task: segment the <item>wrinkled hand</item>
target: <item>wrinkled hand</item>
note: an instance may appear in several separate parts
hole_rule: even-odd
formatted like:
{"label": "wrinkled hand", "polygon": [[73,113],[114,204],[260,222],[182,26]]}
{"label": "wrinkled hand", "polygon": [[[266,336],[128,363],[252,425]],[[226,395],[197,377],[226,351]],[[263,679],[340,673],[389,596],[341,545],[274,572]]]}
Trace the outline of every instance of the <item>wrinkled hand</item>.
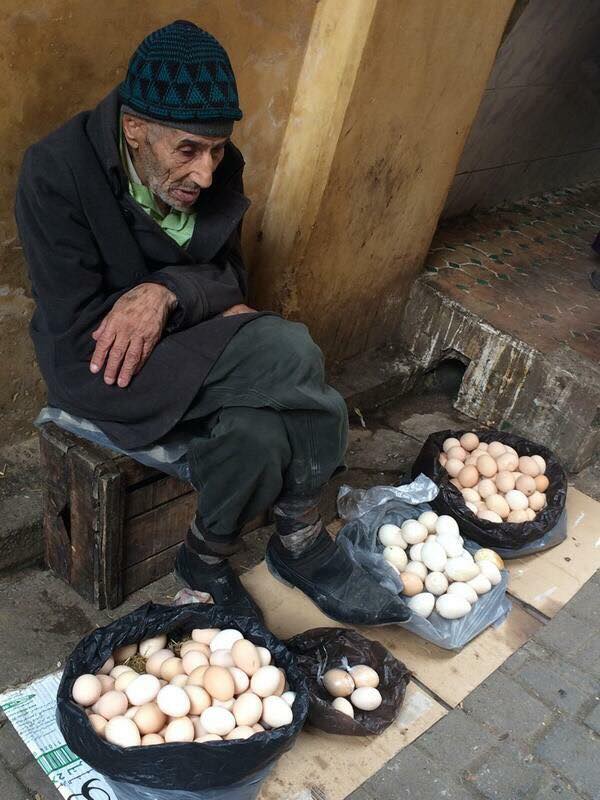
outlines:
{"label": "wrinkled hand", "polygon": [[256,309],[254,309],[244,304],[237,304],[222,312],[222,316],[228,316],[249,313],[256,313]]}
{"label": "wrinkled hand", "polygon": [[168,317],[176,304],[176,296],[164,286],[149,283],[138,286],[121,296],[99,326],[91,335],[97,343],[90,364],[90,372],[97,373],[104,367],[104,382],[110,385],[116,382],[119,387],[124,388],[129,384],[133,376],[140,370],[161,337]]}

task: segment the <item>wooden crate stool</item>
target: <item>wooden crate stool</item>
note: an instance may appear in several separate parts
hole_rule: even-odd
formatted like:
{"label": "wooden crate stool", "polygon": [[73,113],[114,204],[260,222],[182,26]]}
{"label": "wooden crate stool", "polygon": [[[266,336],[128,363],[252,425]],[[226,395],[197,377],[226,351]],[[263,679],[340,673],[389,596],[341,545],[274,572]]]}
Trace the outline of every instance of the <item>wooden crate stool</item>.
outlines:
{"label": "wooden crate stool", "polygon": [[148,584],[171,571],[178,546],[184,537],[196,509],[196,494],[191,485],[65,431],[52,423],[46,423],[39,431],[41,459],[44,476],[43,505],[43,526],[46,564],[87,600],[100,609],[117,607],[128,594]]}

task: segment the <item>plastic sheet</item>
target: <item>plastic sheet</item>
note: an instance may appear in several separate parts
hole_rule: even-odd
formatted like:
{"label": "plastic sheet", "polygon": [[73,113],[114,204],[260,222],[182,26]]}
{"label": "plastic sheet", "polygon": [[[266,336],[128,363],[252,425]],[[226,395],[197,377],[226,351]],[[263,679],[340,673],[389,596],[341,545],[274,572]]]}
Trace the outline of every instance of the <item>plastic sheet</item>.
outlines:
{"label": "plastic sheet", "polygon": [[134,450],[123,450],[116,445],[93,423],[88,420],[76,417],[56,407],[47,406],[42,409],[34,424],[38,427],[48,422],[53,422],[58,426],[80,437],[106,448],[129,456],[140,463],[189,482],[190,478],[190,472],[187,460],[187,453],[189,436],[177,431],[167,434],[159,443],[147,448],[142,448]]}
{"label": "plastic sheet", "polygon": [[507,522],[495,523],[478,519],[466,506],[459,490],[449,482],[449,476],[439,463],[438,458],[444,440],[449,437],[459,438],[465,431],[446,430],[430,434],[412,467],[413,476],[423,473],[439,485],[439,493],[432,503],[434,510],[440,514],[447,514],[455,518],[464,536],[477,542],[482,546],[493,548],[504,558],[515,558],[541,551],[557,545],[565,539],[567,534],[566,508],[567,478],[563,468],[550,450],[524,438],[496,430],[476,432],[482,442],[489,442],[496,440],[513,447],[519,455],[530,455],[539,454],[546,462],[546,475],[550,481],[547,491],[547,505],[533,521],[520,524]]}
{"label": "plastic sheet", "polygon": [[[376,506],[366,496],[370,490],[362,491],[352,501],[346,492],[343,497],[346,510],[351,506],[357,515],[365,508],[370,508],[367,512],[353,518],[338,532],[337,541],[354,561],[373,575],[377,576],[381,585],[398,593],[402,591],[403,585],[400,578],[383,557],[383,547],[377,539],[377,532],[383,523],[392,523],[400,526],[405,520],[415,518],[432,508],[428,503],[417,503],[412,505],[404,500],[391,500]],[[499,624],[507,615],[511,607],[510,601],[507,597],[508,573],[502,570],[502,581],[477,600],[469,614],[457,620],[447,620],[434,611],[427,619],[411,613],[407,621],[396,624],[445,649],[460,649],[490,625]],[[412,484],[407,484],[404,488],[406,497]],[[418,484],[419,492],[423,484],[420,479]],[[465,538],[465,548],[469,542]]]}
{"label": "plastic sheet", "polygon": [[[236,800],[250,800],[255,797],[262,779],[280,756],[292,746],[306,719],[309,703],[306,679],[289,650],[254,618],[238,616],[226,611],[220,606],[196,604],[175,607],[149,604],[105,627],[97,629],[82,639],[67,660],[57,696],[57,722],[66,742],[72,751],[117,787],[123,800],[213,800],[227,797]],[[296,694],[291,725],[260,733],[246,740],[205,743],[172,743],[147,747],[122,748],[107,742],[96,735],[84,712],[71,698],[72,686],[78,675],[99,670],[116,647],[162,633],[177,638],[198,627],[235,627],[256,644],[267,647],[273,655],[273,662],[285,670],[290,688]]]}
{"label": "plastic sheet", "polygon": [[[354,630],[335,628],[318,628],[306,631],[286,641],[286,645],[296,657],[299,667],[307,677],[310,700],[308,722],[327,733],[358,736],[380,734],[387,729],[397,716],[403,703],[406,689],[410,676],[409,670],[378,642],[367,639]],[[382,703],[375,711],[367,712],[356,709],[354,719],[336,710],[331,704],[333,699],[323,687],[322,677],[329,669],[336,668],[346,669],[361,664],[372,666],[380,677],[379,690],[382,696]]]}

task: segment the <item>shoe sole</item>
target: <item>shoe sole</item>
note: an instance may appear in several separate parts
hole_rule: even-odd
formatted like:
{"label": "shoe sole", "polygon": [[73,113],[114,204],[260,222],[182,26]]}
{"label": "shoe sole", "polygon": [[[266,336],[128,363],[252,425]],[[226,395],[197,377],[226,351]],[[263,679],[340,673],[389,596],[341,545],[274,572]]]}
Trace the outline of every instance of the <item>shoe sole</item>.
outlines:
{"label": "shoe sole", "polygon": [[265,561],[271,575],[277,580],[288,587],[302,593],[320,612],[333,621],[343,625],[357,625],[363,627],[385,627],[391,625],[403,625],[407,620],[400,622],[396,621],[377,623],[357,623],[346,620],[341,620],[328,614],[306,593],[300,588],[282,577],[273,564],[267,551],[265,555]]}

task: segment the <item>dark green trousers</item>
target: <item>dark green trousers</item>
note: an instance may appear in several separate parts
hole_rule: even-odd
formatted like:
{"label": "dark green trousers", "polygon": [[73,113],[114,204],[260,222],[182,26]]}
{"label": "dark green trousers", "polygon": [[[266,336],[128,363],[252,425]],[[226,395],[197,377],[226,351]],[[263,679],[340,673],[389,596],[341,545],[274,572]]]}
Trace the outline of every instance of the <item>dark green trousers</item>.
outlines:
{"label": "dark green trousers", "polygon": [[222,545],[232,544],[244,524],[271,506],[281,496],[314,495],[343,464],[347,441],[348,422],[346,406],[341,395],[325,382],[323,356],[304,325],[274,316],[261,316],[249,322],[237,332],[211,370],[203,387],[180,424],[190,435],[188,455],[193,484],[199,493],[197,524],[202,525],[206,541]]}

